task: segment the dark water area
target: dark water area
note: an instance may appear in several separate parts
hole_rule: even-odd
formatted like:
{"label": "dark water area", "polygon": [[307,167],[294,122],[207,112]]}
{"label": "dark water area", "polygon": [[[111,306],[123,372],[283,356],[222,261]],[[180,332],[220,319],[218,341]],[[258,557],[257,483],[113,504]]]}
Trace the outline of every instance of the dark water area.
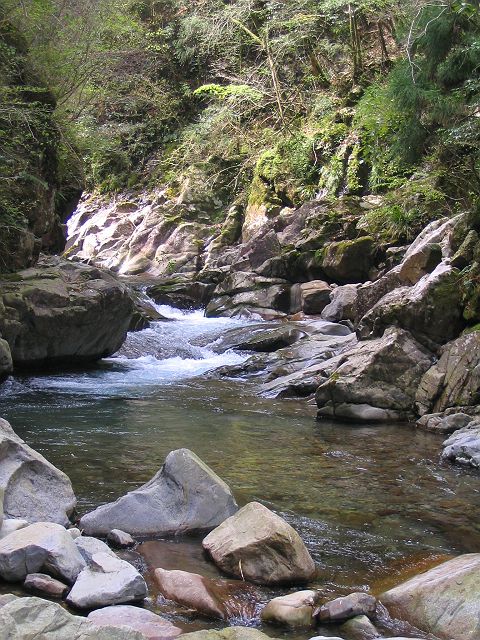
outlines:
{"label": "dark water area", "polygon": [[[223,364],[240,362],[245,355],[232,353],[216,355],[207,347],[235,322],[207,321],[194,314],[136,335],[134,341],[153,346],[156,340],[182,350],[181,358],[172,353],[162,358],[137,354],[142,344],[129,344],[130,354],[106,360],[90,370],[15,378],[1,388],[0,416],[7,418],[21,437],[72,478],[80,515],[104,502],[112,500],[152,478],[170,450],[187,446],[215,470],[231,487],[240,505],[257,499],[283,516],[300,532],[319,568],[314,584],[326,596],[370,589],[376,593],[452,554],[480,551],[480,477],[475,473],[456,469],[438,460],[442,438],[406,425],[347,425],[315,420],[315,407],[307,402],[257,398],[254,381],[204,378],[202,374]],[[203,555],[198,538],[184,540],[147,542],[137,548],[148,577],[155,566],[184,569],[213,577],[219,574]],[[159,597],[152,584],[151,607],[177,619],[182,616]],[[182,619],[188,628],[213,624],[194,622],[187,616]],[[262,599],[275,594],[264,590]]]}

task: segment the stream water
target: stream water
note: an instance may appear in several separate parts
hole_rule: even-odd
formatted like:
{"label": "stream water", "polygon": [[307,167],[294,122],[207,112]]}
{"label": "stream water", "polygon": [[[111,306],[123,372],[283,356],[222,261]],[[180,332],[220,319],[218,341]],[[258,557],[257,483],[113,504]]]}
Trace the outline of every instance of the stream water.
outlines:
{"label": "stream water", "polygon": [[[312,403],[258,398],[254,381],[215,379],[202,375],[225,364],[237,364],[248,356],[238,353],[216,354],[211,347],[224,332],[246,322],[223,319],[205,319],[201,312],[185,313],[162,307],[158,309],[175,321],[157,323],[145,331],[130,335],[121,353],[86,370],[13,378],[1,388],[0,415],[8,419],[18,434],[71,477],[81,514],[145,482],[157,471],[169,451],[183,446],[192,449],[229,483],[240,505],[257,499],[283,516],[301,533],[319,568],[314,584],[327,595],[367,589],[377,592],[449,555],[480,550],[480,476],[439,462],[440,438],[405,425],[372,426],[346,425],[315,421],[315,408]],[[216,572],[203,556],[197,539],[146,542],[138,550],[145,567],[179,568],[216,576]],[[209,625],[168,608],[154,590],[150,606],[165,611],[190,629]]]}

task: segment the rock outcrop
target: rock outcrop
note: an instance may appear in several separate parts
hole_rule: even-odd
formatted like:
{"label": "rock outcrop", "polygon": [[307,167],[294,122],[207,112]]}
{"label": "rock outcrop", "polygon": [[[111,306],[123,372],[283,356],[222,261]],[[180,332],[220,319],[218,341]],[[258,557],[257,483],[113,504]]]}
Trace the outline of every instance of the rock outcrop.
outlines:
{"label": "rock outcrop", "polygon": [[76,505],[76,500],[69,478],[18,437],[6,420],[0,419],[0,489],[3,489],[3,511],[6,518],[25,520],[29,522],[49,521],[67,525]]}
{"label": "rock outcrop", "polygon": [[42,572],[65,581],[69,584],[74,583],[78,575],[85,567],[85,562],[73,540],[64,527],[54,523],[36,523],[12,533],[0,541],[0,576],[5,580],[11,582],[24,581],[28,574]]}
{"label": "rock outcrop", "polygon": [[112,529],[116,528],[135,536],[183,534],[192,531],[203,531],[211,529],[233,514],[238,508],[229,487],[204,463],[193,453],[187,449],[178,449],[168,455],[162,468],[148,483],[113,502],[102,506],[82,517],[79,525],[88,535],[107,535]]}
{"label": "rock outcrop", "polygon": [[477,640],[480,632],[480,554],[468,554],[457,557],[413,578],[381,595],[380,599],[393,617],[405,620],[419,629],[444,640]]}
{"label": "rock outcrop", "polygon": [[413,417],[415,396],[421,377],[432,363],[432,356],[427,350],[414,340],[410,334],[392,326],[379,338],[362,342],[337,358],[333,369],[328,361],[325,364],[328,375],[323,383],[317,388],[316,397],[319,417],[333,417],[345,420],[376,422],[400,421]]}
{"label": "rock outcrop", "polygon": [[260,584],[270,585],[281,584],[300,584],[308,582],[315,575],[315,565],[298,533],[280,517],[259,503],[250,502],[233,516],[229,518],[213,531],[203,541],[203,546],[218,567],[228,574]]}
{"label": "rock outcrop", "polygon": [[117,351],[124,341],[133,311],[133,304],[125,286],[116,281],[112,275],[90,266],[75,264],[59,258],[53,257],[39,262],[38,266],[19,272],[12,277],[0,276],[0,333],[10,348],[14,367],[41,366],[62,363],[72,364],[94,360],[108,356]]}

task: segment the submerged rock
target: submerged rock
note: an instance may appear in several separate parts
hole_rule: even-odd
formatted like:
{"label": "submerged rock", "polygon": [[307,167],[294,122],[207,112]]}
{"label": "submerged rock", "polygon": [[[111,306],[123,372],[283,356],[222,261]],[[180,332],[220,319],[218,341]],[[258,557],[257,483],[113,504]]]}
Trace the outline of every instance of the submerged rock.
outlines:
{"label": "submerged rock", "polygon": [[406,621],[425,632],[430,633],[443,640],[477,640],[480,632],[480,554],[466,554],[448,561],[399,585],[381,595],[380,599],[392,616]]}
{"label": "submerged rock", "polygon": [[315,565],[299,534],[280,517],[258,502],[250,502],[236,514],[229,518],[213,531],[203,541],[203,546],[210,555],[217,566],[228,574],[260,584],[270,585],[277,584],[295,584],[308,582],[315,575]]}
{"label": "submerged rock", "polygon": [[0,575],[4,580],[12,582],[23,581],[28,574],[35,573],[42,571],[72,584],[86,565],[73,540],[65,528],[58,524],[39,522],[12,533],[0,541]]}
{"label": "submerged rock", "polygon": [[113,502],[102,506],[82,517],[79,526],[89,535],[107,535],[112,529],[117,528],[136,536],[177,534],[211,529],[233,514],[238,508],[229,487],[204,463],[193,453],[187,449],[180,449],[169,453],[162,468],[148,483]]}
{"label": "submerged rock", "polygon": [[406,420],[413,416],[415,396],[421,377],[432,363],[432,355],[406,332],[401,329],[391,327],[379,338],[362,342],[340,356],[334,368],[330,370],[327,380],[317,388],[316,397],[319,418],[325,416],[364,422],[382,422]]}
{"label": "submerged rock", "polygon": [[13,519],[27,520],[31,522],[42,521],[52,521],[63,525],[67,525],[76,505],[76,500],[69,478],[49,462],[40,454],[26,445],[24,441],[16,435],[11,426],[7,421],[0,418],[0,489],[4,491],[3,504],[3,511],[6,518]]}
{"label": "submerged rock", "polygon": [[158,567],[155,571],[155,578],[161,593],[164,597],[207,616],[224,620],[239,618],[253,619],[257,600],[255,591],[251,586],[239,581],[207,578],[198,574],[177,570],[166,570]]}
{"label": "submerged rock", "polygon": [[293,628],[308,628],[314,626],[315,622],[314,613],[319,597],[319,592],[311,590],[305,590],[282,596],[271,599],[262,611],[261,616],[263,622],[284,625]]}
{"label": "submerged rock", "polygon": [[127,627],[141,634],[145,638],[153,640],[168,640],[176,637],[182,634],[182,630],[164,618],[148,610],[129,605],[117,605],[115,606],[109,606],[99,609],[88,614],[87,619],[99,627],[106,627],[116,626]]}
{"label": "submerged rock", "polygon": [[68,612],[59,604],[35,597],[26,597],[12,599],[0,608],[0,627],[3,640],[23,640],[30,639],[53,640],[145,640],[145,636],[138,632],[122,627],[99,627],[83,617],[73,615]]}
{"label": "submerged rock", "polygon": [[92,609],[111,605],[142,601],[147,595],[147,586],[139,572],[129,563],[109,554],[99,553],[94,555],[89,566],[80,573],[67,598],[67,602],[78,609]]}
{"label": "submerged rock", "polygon": [[133,310],[133,304],[125,286],[121,284],[110,274],[93,267],[72,263],[54,256],[42,261],[38,266],[18,273],[16,279],[0,280],[0,333],[10,346],[14,366],[39,366],[61,363],[71,364],[99,359],[111,355],[120,348],[126,336]]}

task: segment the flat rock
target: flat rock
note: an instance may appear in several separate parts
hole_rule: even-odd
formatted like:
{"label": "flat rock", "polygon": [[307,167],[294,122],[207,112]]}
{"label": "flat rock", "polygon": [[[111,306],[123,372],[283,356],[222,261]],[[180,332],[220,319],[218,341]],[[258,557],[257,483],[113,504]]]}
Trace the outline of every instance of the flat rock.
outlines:
{"label": "flat rock", "polygon": [[114,627],[118,626],[127,627],[142,634],[146,638],[150,640],[168,640],[176,637],[182,634],[182,630],[169,621],[150,611],[136,606],[126,605],[118,605],[114,606],[108,606],[89,613],[87,619],[99,627],[111,626]]}
{"label": "flat rock", "polygon": [[132,565],[125,561],[106,553],[99,553],[94,555],[90,565],[81,572],[67,598],[67,602],[78,609],[93,609],[111,605],[142,601],[147,595],[147,586],[142,576]]}
{"label": "flat rock", "polygon": [[203,541],[203,546],[210,555],[217,566],[228,574],[260,584],[300,584],[308,582],[315,575],[315,565],[299,534],[280,517],[258,502],[250,502],[233,516],[229,518],[207,536]]}
{"label": "flat rock", "polygon": [[61,598],[64,596],[69,589],[69,586],[45,574],[39,573],[27,575],[23,585],[24,589],[37,595],[50,597]]}
{"label": "flat rock", "polygon": [[99,627],[83,617],[73,615],[68,612],[59,604],[35,597],[21,597],[10,601],[0,608],[0,626],[2,640],[125,640],[145,640],[145,636],[137,631],[123,627]]}
{"label": "flat rock", "polygon": [[161,593],[165,598],[176,602],[186,607],[193,609],[206,616],[225,620],[242,618],[246,620],[253,619],[257,600],[256,593],[252,586],[248,585],[241,581],[207,578],[198,574],[177,570],[166,570],[158,567],[155,571],[155,578]]}
{"label": "flat rock", "polygon": [[319,597],[319,592],[312,590],[303,590],[284,596],[276,597],[269,601],[262,611],[261,618],[263,622],[283,625],[293,628],[308,628],[314,626],[315,622],[314,613]]}
{"label": "flat rock", "polygon": [[49,521],[64,525],[69,524],[69,516],[73,513],[76,503],[76,499],[69,478],[37,452],[28,446],[22,439],[17,436],[8,422],[0,418],[0,488],[4,493],[3,504],[4,518],[26,520],[30,522]]}
{"label": "flat rock", "polygon": [[181,534],[193,531],[203,531],[211,529],[236,512],[238,507],[228,485],[223,481],[203,462],[192,452],[187,449],[180,449],[169,453],[162,468],[148,483],[113,502],[102,506],[82,517],[79,526],[89,535],[107,535],[112,529],[117,528],[135,536]]}
{"label": "flat rock", "polygon": [[85,562],[71,537],[65,528],[55,523],[35,523],[12,533],[0,541],[0,576],[5,580],[11,582],[24,581],[28,574],[33,573],[43,572],[66,581],[69,585],[74,582],[79,574],[85,566]]}
{"label": "flat rock", "polygon": [[362,616],[375,617],[377,602],[373,596],[362,592],[356,592],[343,597],[340,597],[324,604],[320,607],[317,613],[318,620],[321,622],[337,622],[344,621],[357,616]]}
{"label": "flat rock", "polygon": [[466,554],[448,561],[397,586],[381,595],[379,599],[387,608],[391,616],[404,620],[426,633],[430,633],[443,640],[478,640],[480,631],[480,554]]}

